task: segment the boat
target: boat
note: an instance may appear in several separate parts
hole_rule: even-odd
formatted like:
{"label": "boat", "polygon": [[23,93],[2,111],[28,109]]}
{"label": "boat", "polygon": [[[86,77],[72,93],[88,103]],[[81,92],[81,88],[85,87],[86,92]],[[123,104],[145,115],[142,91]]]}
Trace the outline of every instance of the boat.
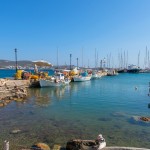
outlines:
{"label": "boat", "polygon": [[121,69],[121,68],[116,71],[119,73],[126,73],[127,71],[127,69]]}
{"label": "boat", "polygon": [[92,76],[87,73],[87,71],[80,73],[80,75],[73,76],[73,81],[76,82],[82,82],[91,80],[91,78]]}
{"label": "boat", "polygon": [[118,72],[116,70],[112,69],[111,69],[107,71],[107,76],[114,76],[118,75]]}
{"label": "boat", "polygon": [[40,87],[58,87],[67,85],[72,81],[68,79],[69,80],[61,80],[57,81],[59,80],[45,79],[41,79],[39,81],[40,83]]}
{"label": "boat", "polygon": [[106,142],[104,138],[103,138],[101,134],[100,134],[96,140],[85,140],[77,139],[68,141],[66,146],[66,150],[76,150],[74,149],[79,150],[99,150],[104,148],[105,146],[106,148]]}
{"label": "boat", "polygon": [[74,82],[82,82],[91,80],[91,76],[85,76],[87,77],[81,76],[74,76],[73,78]]}
{"label": "boat", "polygon": [[41,87],[58,87],[67,85],[72,81],[70,79],[66,78],[65,80],[64,75],[65,74],[58,72],[55,76],[50,78],[42,79],[39,80],[40,86]]}
{"label": "boat", "polygon": [[139,73],[141,71],[140,67],[139,67],[135,65],[129,65],[127,71],[129,73]]}
{"label": "boat", "polygon": [[91,80],[92,79],[98,79],[102,77],[100,76],[102,76],[100,72],[93,71],[92,74]]}

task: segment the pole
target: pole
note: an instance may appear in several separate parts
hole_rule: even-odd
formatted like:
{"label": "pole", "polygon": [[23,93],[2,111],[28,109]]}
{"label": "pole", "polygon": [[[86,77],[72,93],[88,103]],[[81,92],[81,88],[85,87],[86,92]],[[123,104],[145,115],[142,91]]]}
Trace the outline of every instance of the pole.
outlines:
{"label": "pole", "polygon": [[71,60],[72,54],[70,54],[70,71],[71,69]]}
{"label": "pole", "polygon": [[77,70],[78,68],[78,57],[77,59]]}
{"label": "pole", "polygon": [[59,66],[58,61],[58,47],[57,50],[57,70],[58,68],[58,64]]}
{"label": "pole", "polygon": [[15,50],[15,55],[16,67],[16,74],[18,69],[17,58],[17,49],[15,47],[14,52]]}

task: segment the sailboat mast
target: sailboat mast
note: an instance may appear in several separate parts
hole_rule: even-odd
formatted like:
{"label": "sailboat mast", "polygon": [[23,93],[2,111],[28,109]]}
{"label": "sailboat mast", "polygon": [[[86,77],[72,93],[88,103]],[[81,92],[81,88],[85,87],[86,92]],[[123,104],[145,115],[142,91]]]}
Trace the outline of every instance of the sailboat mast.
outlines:
{"label": "sailboat mast", "polygon": [[83,47],[82,49],[82,69],[83,67]]}
{"label": "sailboat mast", "polygon": [[57,49],[57,70],[58,68],[58,47]]}
{"label": "sailboat mast", "polygon": [[139,50],[138,57],[138,66],[139,68],[140,58],[140,52]]}

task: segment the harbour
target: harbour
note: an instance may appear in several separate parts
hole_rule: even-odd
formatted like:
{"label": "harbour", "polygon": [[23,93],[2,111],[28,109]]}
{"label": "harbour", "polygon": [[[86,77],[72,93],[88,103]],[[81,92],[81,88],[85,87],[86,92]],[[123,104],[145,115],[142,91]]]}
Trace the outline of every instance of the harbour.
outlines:
{"label": "harbour", "polygon": [[[136,74],[126,73],[120,74],[116,76],[104,76],[97,80],[92,80],[84,82],[72,82],[68,85],[61,87],[33,88],[29,88],[27,98],[21,102],[13,101],[7,106],[0,108],[0,112],[1,114],[0,119],[2,123],[0,124],[1,134],[0,143],[2,144],[4,140],[9,140],[11,149],[29,148],[33,143],[42,142],[46,143],[52,147],[53,145],[58,144],[65,147],[67,141],[71,139],[95,139],[98,134],[102,133],[107,142],[107,146],[118,146],[139,147],[150,148],[149,142],[150,128],[150,123],[140,122],[133,118],[136,116],[144,116],[149,117],[149,113],[150,109],[148,108],[149,100],[148,91],[149,93],[149,73],[142,73]],[[14,129],[19,131],[17,133],[13,133]]]}

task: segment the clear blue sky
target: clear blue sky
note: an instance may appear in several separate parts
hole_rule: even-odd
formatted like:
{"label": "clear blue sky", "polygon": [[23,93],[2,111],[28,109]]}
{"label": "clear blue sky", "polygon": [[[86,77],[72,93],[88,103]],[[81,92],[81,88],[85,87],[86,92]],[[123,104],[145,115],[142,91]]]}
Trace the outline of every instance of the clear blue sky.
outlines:
{"label": "clear blue sky", "polygon": [[111,56],[114,60],[114,64],[118,64],[118,53],[128,51],[129,63],[137,64],[138,53],[140,49],[140,64],[143,65],[144,61],[146,45],[149,51],[150,48],[150,0],[0,0],[0,59],[14,60],[14,48],[18,48],[18,60],[36,60],[43,59],[55,64],[57,63],[57,47],[58,49],[58,64],[69,64],[69,55],[72,54],[72,64],[76,64],[76,58],[79,57],[79,64],[82,65],[82,48],[83,50],[83,65],[87,66],[89,59],[89,66],[95,66],[95,47],[98,54],[99,61],[111,53]]}

